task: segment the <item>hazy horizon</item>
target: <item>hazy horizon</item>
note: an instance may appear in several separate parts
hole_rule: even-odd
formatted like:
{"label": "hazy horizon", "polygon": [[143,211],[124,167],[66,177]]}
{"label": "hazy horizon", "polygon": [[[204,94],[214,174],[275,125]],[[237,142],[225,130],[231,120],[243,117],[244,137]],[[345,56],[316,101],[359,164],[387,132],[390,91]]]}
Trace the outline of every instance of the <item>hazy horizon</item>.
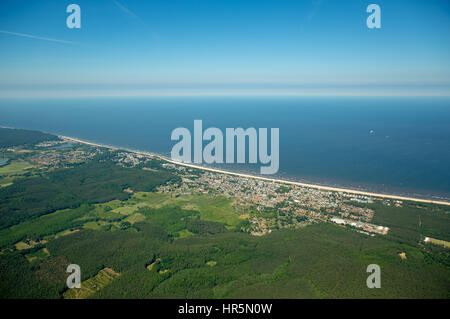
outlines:
{"label": "hazy horizon", "polygon": [[369,29],[366,25],[368,1],[304,1],[300,2],[267,0],[256,3],[236,1],[198,1],[194,3],[184,2],[105,0],[96,2],[81,0],[76,2],[81,8],[81,29],[69,29],[66,24],[68,2],[41,1],[2,1],[0,5],[0,69],[0,97],[154,96],[172,95],[264,95],[391,96],[450,96],[450,39],[447,35],[450,25],[450,4],[446,1],[377,1],[382,11],[382,29]]}

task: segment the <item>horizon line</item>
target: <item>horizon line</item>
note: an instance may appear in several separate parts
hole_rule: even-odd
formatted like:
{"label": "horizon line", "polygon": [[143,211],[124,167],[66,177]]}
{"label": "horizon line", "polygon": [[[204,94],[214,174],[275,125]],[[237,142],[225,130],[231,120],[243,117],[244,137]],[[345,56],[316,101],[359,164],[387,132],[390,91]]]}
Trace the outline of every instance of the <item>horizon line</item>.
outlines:
{"label": "horizon line", "polygon": [[123,98],[156,97],[235,97],[256,96],[293,97],[450,97],[450,89],[435,88],[421,89],[422,90],[403,88],[378,88],[350,89],[326,88],[322,89],[318,88],[292,89],[197,89],[188,88],[190,89],[136,89],[114,90],[78,90],[74,89],[70,90],[7,90],[0,90],[0,99],[30,99],[34,98],[38,99],[45,98],[51,99],[56,98],[98,98],[119,97]]}

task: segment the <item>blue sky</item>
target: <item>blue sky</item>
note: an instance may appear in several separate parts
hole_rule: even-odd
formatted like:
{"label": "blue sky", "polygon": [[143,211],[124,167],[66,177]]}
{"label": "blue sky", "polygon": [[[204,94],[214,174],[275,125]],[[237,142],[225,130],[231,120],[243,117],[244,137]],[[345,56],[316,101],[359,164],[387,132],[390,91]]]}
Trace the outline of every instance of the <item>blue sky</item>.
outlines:
{"label": "blue sky", "polygon": [[[0,86],[3,90],[18,89],[49,88],[63,90],[107,89],[186,88],[201,90],[205,88],[251,89],[295,89],[299,87],[319,89],[334,87],[384,88],[391,87],[423,90],[433,87],[448,95],[450,82],[450,2],[446,0],[398,0],[378,1],[351,0],[339,1],[332,0],[296,1],[179,0],[146,1],[134,0],[93,0],[51,1],[1,0],[0,6]],[[381,6],[382,29],[368,29],[366,25],[366,7],[372,2]],[[82,29],[70,29],[66,27],[66,8],[71,2],[81,6]]]}

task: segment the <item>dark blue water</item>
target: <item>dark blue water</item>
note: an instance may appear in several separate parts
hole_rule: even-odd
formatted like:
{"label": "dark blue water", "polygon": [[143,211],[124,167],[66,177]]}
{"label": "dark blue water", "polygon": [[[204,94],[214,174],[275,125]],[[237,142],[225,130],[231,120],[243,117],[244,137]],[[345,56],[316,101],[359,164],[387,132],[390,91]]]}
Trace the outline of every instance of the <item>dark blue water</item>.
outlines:
{"label": "dark blue water", "polygon": [[[374,191],[450,200],[450,98],[257,98],[251,97],[237,98],[181,98],[117,98],[29,100],[0,100],[0,125],[39,130],[90,140],[95,142],[164,154],[168,155],[174,143],[170,139],[171,131],[177,127],[188,127],[193,133],[193,119],[202,119],[204,129],[214,126],[223,129],[230,127],[280,128],[280,169],[277,177],[335,186],[342,186]],[[259,165],[245,166],[229,165],[224,168],[259,172]]]}

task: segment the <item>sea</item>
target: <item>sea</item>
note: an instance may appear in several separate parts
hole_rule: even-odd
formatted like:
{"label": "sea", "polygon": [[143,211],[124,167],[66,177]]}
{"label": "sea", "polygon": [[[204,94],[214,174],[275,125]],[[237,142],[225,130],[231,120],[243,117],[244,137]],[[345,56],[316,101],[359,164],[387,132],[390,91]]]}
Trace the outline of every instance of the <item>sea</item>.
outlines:
{"label": "sea", "polygon": [[[440,97],[406,98],[402,97],[244,97],[159,97],[137,98],[132,97],[104,98],[0,99],[0,125],[4,126],[36,130],[83,139],[93,142],[169,156],[171,149],[176,142],[170,139],[172,130],[179,127],[186,127],[193,133],[194,120],[202,120],[204,129],[209,127],[226,128],[279,128],[280,162],[279,172],[271,177],[309,183],[430,199],[450,201],[450,98]],[[255,174],[259,173],[260,164],[222,164],[220,168],[235,171]]]}

